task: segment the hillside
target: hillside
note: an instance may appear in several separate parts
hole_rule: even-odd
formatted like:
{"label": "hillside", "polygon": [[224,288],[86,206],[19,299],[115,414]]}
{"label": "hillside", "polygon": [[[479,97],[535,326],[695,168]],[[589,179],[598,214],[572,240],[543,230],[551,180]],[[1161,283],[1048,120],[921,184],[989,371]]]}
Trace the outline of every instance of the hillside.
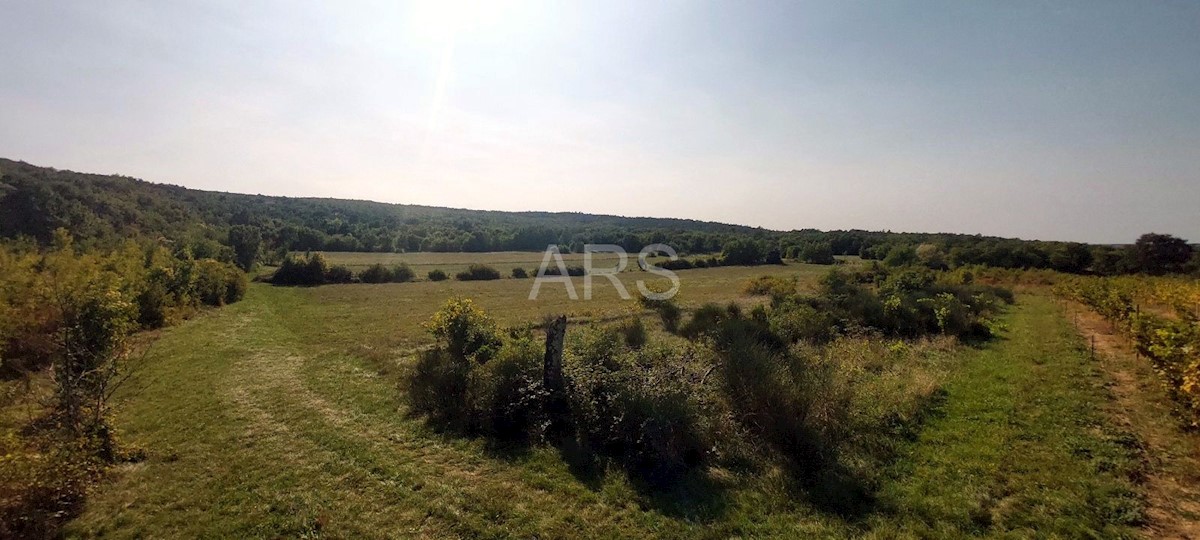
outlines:
{"label": "hillside", "polygon": [[116,175],[109,176],[54,169],[0,158],[0,203],[6,211],[0,217],[0,237],[30,236],[45,243],[55,228],[66,227],[77,237],[95,239],[148,235],[179,239],[236,224],[253,224],[275,229],[298,249],[330,249],[336,251],[460,251],[484,251],[504,249],[543,249],[547,243],[567,243],[575,236],[599,236],[619,241],[622,234],[691,232],[703,235],[764,235],[767,231],[750,227],[685,219],[628,217],[575,213],[482,211],[340,199],[298,198],[203,191]]}
{"label": "hillside", "polygon": [[739,252],[732,264],[753,264],[788,258],[831,264],[833,255],[855,255],[905,264],[919,259],[934,268],[978,264],[1009,268],[1050,268],[1067,272],[1124,273],[1141,269],[1130,249],[1061,242],[1032,241],[962,234],[800,230],[782,231],[686,219],[612,216],[577,213],[484,211],[337,199],[299,198],[204,191],[121,176],[77,173],[0,158],[0,238],[28,237],[45,246],[58,228],[66,228],[81,247],[109,247],[126,238],[148,238],[174,245],[195,255],[228,260],[229,230],[236,225],[253,226],[261,236],[261,253],[278,255],[287,251],[380,252],[458,252],[539,251],[554,243],[567,251],[580,252],[585,244],[619,244],[632,253],[651,243],[666,243],[681,253]]}

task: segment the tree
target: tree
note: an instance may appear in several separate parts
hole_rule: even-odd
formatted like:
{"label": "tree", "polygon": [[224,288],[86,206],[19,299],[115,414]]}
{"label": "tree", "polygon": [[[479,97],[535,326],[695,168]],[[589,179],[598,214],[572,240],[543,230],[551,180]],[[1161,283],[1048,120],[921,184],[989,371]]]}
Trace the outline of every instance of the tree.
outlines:
{"label": "tree", "polygon": [[1119,248],[1108,246],[1096,246],[1091,249],[1092,257],[1092,269],[1094,273],[1102,275],[1117,275],[1136,271],[1136,264],[1132,246],[1128,246],[1124,248]]}
{"label": "tree", "polygon": [[931,269],[940,270],[949,269],[945,261],[945,255],[940,247],[934,244],[926,243],[918,246],[915,251],[918,260],[925,266]]}
{"label": "tree", "polygon": [[721,256],[721,263],[724,265],[756,265],[761,263],[764,255],[762,249],[757,242],[743,239],[738,239],[726,244]]}
{"label": "tree", "polygon": [[229,237],[229,243],[235,253],[235,261],[243,270],[248,272],[252,269],[258,258],[262,242],[262,235],[260,230],[256,227],[248,225],[235,225],[230,228]]}
{"label": "tree", "polygon": [[895,267],[909,266],[915,264],[918,260],[916,249],[908,245],[896,245],[891,247],[883,261],[886,266]]}
{"label": "tree", "polygon": [[108,422],[108,401],[119,382],[126,353],[125,339],[134,328],[137,310],[135,306],[122,295],[116,283],[108,283],[101,277],[100,282],[85,285],[73,290],[61,290],[56,293],[62,315],[62,326],[57,335],[61,352],[52,364],[52,376],[55,386],[55,412],[62,426],[72,438],[93,444],[97,456],[111,463],[115,456],[114,438]]}
{"label": "tree", "polygon": [[836,263],[830,243],[819,242],[811,242],[800,247],[796,257],[806,263],[827,265]]}
{"label": "tree", "polygon": [[1091,251],[1087,245],[1079,243],[1068,243],[1060,245],[1050,253],[1049,258],[1050,267],[1057,271],[1071,273],[1081,273],[1088,269],[1092,264],[1093,260],[1093,256]]}
{"label": "tree", "polygon": [[1176,272],[1182,272],[1192,257],[1192,249],[1184,239],[1165,234],[1148,233],[1141,236],[1134,244],[1133,252],[1139,271],[1154,275],[1159,275]]}

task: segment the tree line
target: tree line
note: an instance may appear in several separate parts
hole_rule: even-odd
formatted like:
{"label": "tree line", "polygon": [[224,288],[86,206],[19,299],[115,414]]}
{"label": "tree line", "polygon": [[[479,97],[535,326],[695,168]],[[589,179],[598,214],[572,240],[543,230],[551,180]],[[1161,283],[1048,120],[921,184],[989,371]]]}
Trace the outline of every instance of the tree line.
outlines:
{"label": "tree line", "polygon": [[564,253],[581,252],[586,244],[616,244],[633,253],[655,242],[670,245],[681,254],[721,254],[720,264],[774,264],[786,259],[831,265],[837,256],[859,256],[899,266],[919,264],[934,268],[982,265],[1005,268],[1032,268],[1107,275],[1131,273],[1189,273],[1200,267],[1195,248],[1184,240],[1161,234],[1146,235],[1133,246],[1107,246],[1065,242],[1031,241],[975,235],[852,230],[844,231],[795,230],[781,231],[684,219],[636,218],[569,213],[479,211],[346,200],[276,197],[202,191],[123,177],[75,173],[0,159],[0,238],[28,238],[47,246],[56,228],[68,228],[82,246],[114,246],[131,237],[159,238],[197,257],[236,263],[247,270],[258,260],[277,265],[291,252],[322,251],[351,252],[452,252],[539,251],[555,244]]}

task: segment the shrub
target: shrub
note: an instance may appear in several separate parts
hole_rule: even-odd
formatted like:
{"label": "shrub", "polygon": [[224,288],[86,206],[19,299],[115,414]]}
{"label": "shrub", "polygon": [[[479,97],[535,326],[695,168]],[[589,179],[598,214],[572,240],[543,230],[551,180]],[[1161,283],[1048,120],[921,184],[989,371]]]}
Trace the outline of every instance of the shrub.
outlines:
{"label": "shrub", "polygon": [[[746,429],[764,442],[782,458],[792,474],[800,478],[811,479],[835,460],[839,441],[826,436],[834,433],[845,411],[817,400],[827,383],[827,372],[805,358],[774,350],[756,342],[751,336],[738,335],[736,329],[747,329],[750,325],[727,326],[718,341],[718,349],[723,359],[721,363],[721,380],[737,419]],[[819,404],[826,408],[825,415],[812,414]]]}
{"label": "shrub", "polygon": [[697,267],[694,263],[686,259],[682,259],[675,260],[667,260],[655,264],[657,267],[668,270],[680,270],[691,269]]}
{"label": "shrub", "polygon": [[915,247],[908,245],[895,245],[890,248],[883,260],[884,265],[891,267],[899,267],[912,265],[918,262],[917,252]]}
{"label": "shrub", "polygon": [[769,276],[761,276],[748,281],[743,289],[744,293],[752,295],[765,295],[775,297],[784,297],[796,294],[797,281],[795,277]]}
{"label": "shrub", "polygon": [[172,297],[162,276],[160,268],[150,272],[142,290],[135,299],[138,311],[138,322],[140,326],[151,329],[165,326],[168,321],[168,309],[172,302]]}
{"label": "shrub", "polygon": [[[702,464],[709,458],[717,440],[717,423],[705,413],[719,408],[710,392],[704,392],[699,366],[681,365],[679,351],[661,348],[634,350],[623,347],[611,329],[589,329],[574,338],[564,361],[570,412],[579,438],[587,447],[618,460],[632,472],[651,484],[666,484],[681,474]],[[677,384],[661,384],[670,378]]]}
{"label": "shrub", "polygon": [[391,272],[390,281],[396,283],[407,282],[412,281],[415,277],[415,273],[406,263],[400,263],[392,267]]}
{"label": "shrub", "polygon": [[793,343],[804,341],[816,343],[823,343],[833,339],[837,334],[837,328],[836,321],[826,312],[815,307],[811,304],[794,300],[790,300],[773,307],[769,314],[769,325],[771,332],[778,336],[786,342]]}
{"label": "shrub", "polygon": [[512,278],[523,279],[528,277],[528,273],[522,268],[517,267],[512,269]]}
{"label": "shrub", "polygon": [[[552,266],[544,269],[544,271],[540,269],[534,272],[535,275],[552,276],[562,276],[562,270],[556,266]],[[566,267],[567,275],[573,277],[584,276],[587,272],[583,267],[573,266]]]}
{"label": "shrub", "polygon": [[204,304],[212,306],[220,306],[240,300],[244,295],[248,285],[246,275],[233,265],[207,259],[194,262],[195,288],[195,297]]}
{"label": "shrub", "polygon": [[786,343],[771,331],[768,313],[764,310],[756,310],[749,318],[743,315],[739,306],[733,303],[724,308],[710,303],[702,306],[695,311],[688,323],[679,329],[679,334],[690,339],[705,337],[727,345],[744,340],[746,345],[764,346],[774,351],[780,351],[786,348]]}
{"label": "shrub", "polygon": [[499,279],[501,276],[499,271],[489,266],[481,264],[472,264],[464,271],[456,274],[455,278],[460,281],[489,280]]}
{"label": "shrub", "polygon": [[303,258],[291,256],[284,259],[280,266],[272,276],[271,283],[279,285],[309,285],[320,285],[326,282],[326,278],[329,268],[323,256],[319,253],[312,253]]}
{"label": "shrub", "polygon": [[481,364],[486,362],[494,355],[500,344],[500,334],[495,321],[480,309],[479,310],[471,300],[455,298],[448,301],[424,327],[454,359],[474,361]]}
{"label": "shrub", "polygon": [[441,426],[508,440],[538,440],[548,423],[544,404],[545,392],[542,386],[542,351],[530,334],[514,335],[505,341],[497,331],[494,322],[468,300],[455,299],[448,302],[426,326],[438,341],[437,347],[422,352],[406,381],[409,400],[414,410],[423,413]]}
{"label": "shrub", "polygon": [[441,281],[448,279],[447,274],[443,271],[439,269],[435,269],[427,272],[427,279],[434,282]]}
{"label": "shrub", "polygon": [[805,263],[828,265],[835,264],[836,261],[830,244],[826,242],[812,242],[800,247],[795,257]]}
{"label": "shrub", "polygon": [[732,241],[725,246],[720,259],[721,265],[757,265],[763,262],[764,254],[760,245],[755,241],[743,239],[738,239]]}
{"label": "shrub", "polygon": [[329,268],[325,276],[325,281],[329,283],[339,284],[352,283],[354,280],[353,272],[347,267],[343,265],[336,265]]}
{"label": "shrub", "polygon": [[47,386],[9,385],[4,405],[19,403],[21,411],[28,409],[29,419],[17,419],[0,439],[0,538],[51,538],[62,534],[56,528],[80,510],[87,491],[111,463],[123,458],[109,421],[109,398],[126,376],[126,338],[137,329],[168,325],[180,312],[195,309],[202,303],[218,305],[239,300],[246,290],[246,275],[231,263],[207,259],[193,260],[185,248],[175,254],[158,245],[129,242],[112,251],[76,249],[65,230],[60,230],[53,248],[43,249],[15,242],[0,243],[0,313],[0,377],[28,376],[31,371],[42,370]]}
{"label": "shrub", "polygon": [[361,282],[375,284],[388,282],[392,281],[393,275],[392,271],[382,264],[376,263],[361,272],[358,277]]}
{"label": "shrub", "polygon": [[543,352],[541,346],[530,336],[505,341],[495,358],[483,365],[472,367],[468,384],[470,417],[469,424],[472,429],[505,440],[540,440],[548,424],[548,416],[544,406],[546,392],[543,386]]}
{"label": "shrub", "polygon": [[435,422],[449,427],[462,428],[467,427],[469,414],[466,399],[471,363],[454,359],[445,348],[439,347],[420,352],[410,374],[406,379],[406,395],[413,410],[427,415]]}

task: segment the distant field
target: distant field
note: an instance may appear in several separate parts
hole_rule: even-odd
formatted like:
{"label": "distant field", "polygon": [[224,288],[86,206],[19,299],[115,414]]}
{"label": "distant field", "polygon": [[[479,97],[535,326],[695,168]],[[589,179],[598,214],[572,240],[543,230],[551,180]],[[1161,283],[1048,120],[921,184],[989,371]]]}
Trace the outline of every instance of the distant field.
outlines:
{"label": "distant field", "polygon": [[[546,283],[540,288],[537,300],[528,300],[534,278],[460,282],[455,280],[376,285],[372,284],[331,285],[295,290],[305,301],[343,315],[322,330],[323,339],[338,337],[347,346],[356,347],[365,342],[400,348],[416,346],[429,340],[421,326],[447,299],[456,296],[472,298],[503,324],[514,325],[540,321],[543,316],[553,313],[567,314],[573,320],[604,319],[642,311],[635,299],[623,300],[613,284],[604,278],[594,277],[592,299],[584,301],[584,278],[576,277],[572,279],[579,301],[570,300],[565,287],[558,283]],[[790,264],[785,266],[727,267],[676,271],[680,281],[680,290],[675,300],[685,307],[695,307],[707,302],[750,302],[763,300],[742,296],[742,288],[747,281],[760,275],[795,275],[803,285],[811,285],[831,267],[815,265]],[[670,282],[646,272],[628,272],[619,276],[627,291],[636,298],[638,279],[645,280],[648,286],[666,288]],[[344,327],[340,321],[353,322]]]}
{"label": "distant field", "polygon": [[[430,270],[441,269],[451,276],[474,263],[486,264],[500,270],[504,277],[509,277],[513,268],[522,268],[529,272],[536,270],[542,262],[545,253],[538,252],[439,253],[435,252],[389,253],[340,252],[321,252],[331,264],[344,265],[356,271],[378,263],[389,265],[404,263],[412,267],[419,279],[423,279]],[[598,268],[611,268],[616,267],[618,260],[617,254],[605,253],[592,254],[593,265]],[[584,254],[562,254],[563,261],[569,266],[583,266]],[[626,270],[637,270],[637,253],[628,254],[628,264]],[[649,260],[666,260],[665,256]]]}
{"label": "distant field", "polygon": [[[470,264],[484,264],[499,270],[503,278],[509,278],[513,268],[523,268],[531,275],[540,267],[544,256],[544,252],[527,252],[512,251],[475,253],[443,252],[380,253],[372,252],[320,252],[331,265],[343,265],[357,272],[375,264],[390,266],[405,263],[414,270],[417,280],[424,280],[429,271],[439,269],[451,276],[466,269]],[[594,268],[615,268],[618,264],[618,255],[610,253],[596,253],[591,256]],[[776,274],[779,266],[764,265],[757,267],[741,267],[745,272],[734,272],[739,275],[747,272],[753,275]],[[565,253],[560,255],[566,265],[583,267],[584,255],[580,253]],[[629,253],[625,272],[638,272],[637,253]],[[810,272],[829,267],[790,262],[788,268],[809,268],[803,272]],[[862,258],[855,256],[837,256],[842,264],[862,264]],[[706,259],[718,256],[718,254],[700,254],[680,257],[687,260]],[[653,264],[660,264],[668,259],[664,255],[647,259]],[[264,273],[269,275],[270,271],[265,269]]]}

